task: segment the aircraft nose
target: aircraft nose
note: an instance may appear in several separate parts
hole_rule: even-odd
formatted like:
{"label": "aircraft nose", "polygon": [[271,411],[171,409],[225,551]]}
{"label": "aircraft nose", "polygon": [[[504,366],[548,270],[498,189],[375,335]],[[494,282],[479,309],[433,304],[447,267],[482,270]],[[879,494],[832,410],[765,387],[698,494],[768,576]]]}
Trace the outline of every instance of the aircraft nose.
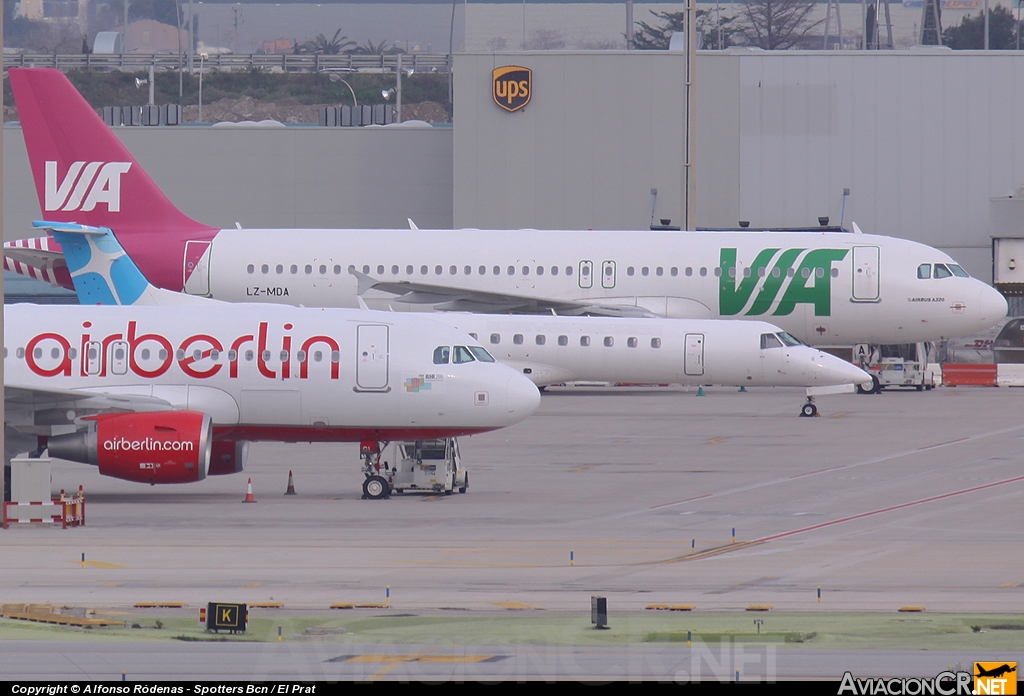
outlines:
{"label": "aircraft nose", "polygon": [[508,425],[512,425],[526,419],[539,407],[541,399],[540,392],[531,380],[521,374],[515,373],[509,377],[507,384],[507,403]]}
{"label": "aircraft nose", "polygon": [[996,289],[979,281],[980,289],[979,288],[978,306],[980,310],[978,317],[979,330],[991,327],[1004,318],[1008,311],[1008,305],[1004,296]]}
{"label": "aircraft nose", "polygon": [[872,382],[871,375],[860,368],[842,359],[820,351],[817,362],[821,369],[821,378],[820,383],[824,385],[861,384]]}

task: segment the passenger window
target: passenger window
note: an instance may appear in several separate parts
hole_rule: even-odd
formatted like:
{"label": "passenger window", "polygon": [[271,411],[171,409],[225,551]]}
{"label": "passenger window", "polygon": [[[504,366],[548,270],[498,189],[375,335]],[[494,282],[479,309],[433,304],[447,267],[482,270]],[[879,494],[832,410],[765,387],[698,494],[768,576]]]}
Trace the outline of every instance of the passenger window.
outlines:
{"label": "passenger window", "polygon": [[662,344],[662,340],[659,338],[652,338],[651,341],[651,347],[656,349],[660,348]]}
{"label": "passenger window", "polygon": [[643,277],[644,276],[645,277],[649,275],[649,268],[647,267],[643,267],[641,271]]}
{"label": "passenger window", "polygon": [[660,277],[661,276],[663,276],[663,268],[661,267],[657,267],[656,270],[656,275]]}
{"label": "passenger window", "polygon": [[[364,265],[362,269],[363,273],[368,275],[370,271],[370,269],[369,265]],[[307,273],[311,272],[310,266],[307,266]]]}
{"label": "passenger window", "polygon": [[541,265],[536,268],[536,272],[538,276],[542,276],[544,273],[544,269]]}
{"label": "passenger window", "polygon": [[426,275],[428,272],[428,268],[426,265],[422,265],[420,269],[421,276],[422,275]]}
{"label": "passenger window", "polygon": [[392,275],[397,275],[399,272],[399,266],[395,265],[391,266],[391,271]]}
{"label": "passenger window", "polygon": [[513,339],[513,343],[516,345],[522,345],[524,341],[524,338],[522,334],[514,334]]}
{"label": "passenger window", "polygon": [[[719,267],[715,267],[714,272],[714,276],[717,277],[721,277],[722,273],[722,269]],[[730,269],[733,271],[733,277],[734,275],[734,269]]]}
{"label": "passenger window", "polygon": [[567,346],[568,342],[568,337],[565,335],[560,335],[557,340],[558,345],[561,346]]}
{"label": "passenger window", "polygon": [[535,341],[537,346],[541,346],[545,345],[546,341],[546,339],[545,335],[536,335]]}
{"label": "passenger window", "polygon": [[635,337],[629,337],[627,340],[627,346],[630,348],[636,348],[638,345],[638,339]]}
{"label": "passenger window", "polygon": [[303,363],[306,361],[306,355],[305,351],[299,350],[296,354],[296,358],[298,362]]}
{"label": "passenger window", "polygon": [[406,268],[406,274],[408,275],[412,275],[414,271],[413,266],[411,265],[407,265]]}
{"label": "passenger window", "polygon": [[819,267],[815,269],[815,277],[820,279],[824,277],[825,273],[825,269],[823,267]]}
{"label": "passenger window", "polygon": [[[61,354],[61,350],[55,347],[51,349],[51,359],[58,359]],[[123,349],[118,348],[116,354],[118,360],[123,359]]]}
{"label": "passenger window", "polygon": [[458,270],[456,265],[451,265],[449,269],[449,274],[455,276],[453,275],[457,275]]}
{"label": "passenger window", "polygon": [[748,278],[750,277],[752,273],[752,269],[749,267],[747,267],[743,269],[743,276],[744,278]]}
{"label": "passenger window", "polygon": [[438,346],[433,353],[433,364],[449,364],[450,348],[447,346]]}
{"label": "passenger window", "polygon": [[528,276],[530,271],[529,267],[523,265],[522,270],[522,275],[524,276]]}
{"label": "passenger window", "polygon": [[271,352],[268,350],[264,350],[262,353],[262,358],[265,363],[271,359]]}
{"label": "passenger window", "polygon": [[251,350],[247,350],[245,354],[245,360],[251,362],[254,358],[254,352]]}
{"label": "passenger window", "polygon": [[634,267],[630,266],[626,269],[627,276],[633,276],[635,271]]}
{"label": "passenger window", "polygon": [[334,363],[339,363],[340,361],[340,351],[332,351],[331,354],[331,362]]}
{"label": "passenger window", "polygon": [[[16,351],[16,357],[19,359],[23,359],[25,356],[25,352],[24,348],[20,347]],[[95,360],[96,356],[94,355],[95,351],[92,349],[90,349],[90,356],[89,356],[91,360]]]}
{"label": "passenger window", "polygon": [[[161,349],[158,353],[158,357],[161,361],[165,361],[168,357],[168,353],[166,349]],[[91,349],[89,357],[91,359],[95,359],[96,356]]]}
{"label": "passenger window", "polygon": [[792,278],[795,276],[795,269],[791,267],[787,270],[787,277]]}
{"label": "passenger window", "polygon": [[591,342],[591,340],[589,336],[581,336],[580,341],[580,345],[584,347],[589,346]]}
{"label": "passenger window", "polygon": [[[326,275],[327,273],[327,269],[326,265],[321,265],[319,268],[319,274],[322,275]],[[383,267],[379,267],[381,270],[378,271],[378,273],[382,273],[383,271]]]}
{"label": "passenger window", "polygon": [[831,274],[832,278],[838,278],[839,276],[839,270],[838,268],[834,268],[831,270]]}
{"label": "passenger window", "polygon": [[323,358],[323,354],[322,351],[315,351],[314,354],[314,361],[319,362],[321,362]]}
{"label": "passenger window", "polygon": [[249,264],[247,267],[247,273],[249,274],[253,274],[255,270],[255,268],[253,264]]}
{"label": "passenger window", "polygon": [[771,273],[772,277],[777,278],[781,277],[781,271],[779,267],[776,267],[772,269]]}
{"label": "passenger window", "polygon": [[703,277],[707,276],[707,268],[705,267],[701,267],[700,272],[700,276]]}
{"label": "passenger window", "polygon": [[335,265],[333,269],[334,274],[336,275],[340,275],[341,273],[341,266],[339,265]]}
{"label": "passenger window", "polygon": [[763,350],[773,348],[782,348],[782,343],[775,334],[767,333],[760,336],[760,348]]}
{"label": "passenger window", "polygon": [[613,347],[614,341],[613,337],[607,335],[604,339],[604,346],[607,347]]}
{"label": "passenger window", "polygon": [[[311,274],[312,272],[312,266],[307,264],[304,269],[306,274]],[[367,267],[363,267],[365,268],[364,272],[368,274],[369,268]]]}
{"label": "passenger window", "polygon": [[551,269],[551,275],[556,276],[558,275],[559,270],[557,266],[552,266]]}
{"label": "passenger window", "polygon": [[571,266],[567,266],[565,270],[565,275],[570,276],[572,276],[573,272],[573,267]]}
{"label": "passenger window", "polygon": [[435,274],[438,275],[442,275],[443,271],[443,270],[442,266],[438,265],[436,266],[435,267]]}
{"label": "passenger window", "polygon": [[217,349],[213,349],[210,356],[213,361],[215,362],[219,361],[220,353]]}
{"label": "passenger window", "polygon": [[687,267],[685,270],[685,274],[687,277],[691,277],[693,273],[693,271],[692,267]]}
{"label": "passenger window", "polygon": [[514,266],[508,266],[507,271],[507,275],[511,276],[515,274],[515,270]]}
{"label": "passenger window", "polygon": [[34,358],[38,360],[42,358],[42,349],[38,347],[36,347],[33,352]]}
{"label": "passenger window", "polygon": [[279,355],[280,361],[283,363],[288,361],[289,359],[289,352],[287,351],[281,351]]}
{"label": "passenger window", "polygon": [[284,269],[282,264],[278,264],[275,269],[276,273],[278,274],[282,274]]}
{"label": "passenger window", "polygon": [[[382,265],[378,265],[376,271],[378,275],[383,275],[385,272],[385,267]],[[321,268],[321,273],[325,273],[323,265]]]}
{"label": "passenger window", "polygon": [[294,265],[294,264],[290,266],[290,273],[294,275],[295,274],[297,274],[298,270],[298,269],[297,265]]}
{"label": "passenger window", "polygon": [[764,267],[760,267],[759,269],[758,267],[758,277],[763,278],[766,276],[766,270]]}
{"label": "passenger window", "polygon": [[500,274],[500,267],[498,266],[494,266],[492,270],[494,275],[496,276]]}
{"label": "passenger window", "polygon": [[472,270],[471,266],[468,266],[468,265],[464,267],[464,275],[471,275],[472,271]]}
{"label": "passenger window", "polygon": [[482,276],[486,274],[486,267],[481,265],[478,269],[478,274]]}
{"label": "passenger window", "polygon": [[[75,348],[71,348],[68,352],[68,356],[71,360],[75,360],[77,357],[77,351]],[[6,347],[5,349],[5,358],[6,356]]]}
{"label": "passenger window", "polygon": [[952,275],[951,271],[943,264],[934,264],[934,270],[933,277],[937,279],[951,277]]}
{"label": "passenger window", "polygon": [[801,270],[801,275],[804,279],[808,279],[810,276],[811,271],[809,268],[805,267]]}
{"label": "passenger window", "polygon": [[264,274],[268,274],[269,270],[269,266],[267,264],[263,264],[261,267],[261,273]]}
{"label": "passenger window", "polygon": [[475,361],[475,359],[472,354],[466,346],[455,346],[453,351],[452,364],[461,364]]}
{"label": "passenger window", "polygon": [[495,345],[501,344],[500,343],[500,334],[496,333],[492,333],[490,336],[490,342]]}
{"label": "passenger window", "polygon": [[675,277],[678,276],[679,271],[678,267],[672,267],[671,270],[671,276]]}
{"label": "passenger window", "polygon": [[175,354],[175,356],[176,360],[180,361],[185,359],[185,354],[184,350],[180,349],[178,349]]}
{"label": "passenger window", "polygon": [[228,360],[232,362],[236,361],[237,359],[237,351],[233,349],[231,349],[228,353]]}

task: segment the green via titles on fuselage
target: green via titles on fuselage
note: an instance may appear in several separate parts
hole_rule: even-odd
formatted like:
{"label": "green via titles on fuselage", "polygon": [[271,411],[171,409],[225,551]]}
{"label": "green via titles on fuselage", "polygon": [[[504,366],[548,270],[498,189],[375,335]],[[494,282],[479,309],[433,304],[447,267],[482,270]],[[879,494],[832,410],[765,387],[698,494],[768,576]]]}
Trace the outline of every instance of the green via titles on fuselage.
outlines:
{"label": "green via titles on fuselage", "polygon": [[[845,249],[788,249],[779,253],[781,249],[763,249],[750,266],[752,272],[745,276],[736,271],[737,249],[723,247],[720,252],[721,273],[719,286],[720,316],[741,315],[754,316],[764,314],[771,309],[783,286],[788,284],[774,312],[774,316],[790,315],[799,303],[813,304],[815,316],[831,316],[831,297],[832,263],[843,260],[849,251]],[[743,312],[760,281],[761,287],[749,309]],[[763,277],[757,269],[765,269]],[[822,269],[820,278],[815,269]]]}

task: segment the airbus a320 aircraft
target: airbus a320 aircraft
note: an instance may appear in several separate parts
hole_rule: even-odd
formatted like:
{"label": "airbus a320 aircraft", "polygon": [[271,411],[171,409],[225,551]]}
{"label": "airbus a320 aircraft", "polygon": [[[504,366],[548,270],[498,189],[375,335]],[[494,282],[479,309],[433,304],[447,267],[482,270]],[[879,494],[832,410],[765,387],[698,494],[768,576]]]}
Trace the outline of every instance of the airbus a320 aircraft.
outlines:
{"label": "airbus a320 aircraft", "polygon": [[[374,292],[387,305],[465,311],[755,319],[768,320],[805,342],[822,346],[921,342],[969,334],[989,327],[1006,314],[1006,300],[989,285],[971,278],[945,253],[912,241],[857,233],[406,230],[219,230],[199,223],[180,213],[60,72],[46,69],[9,70],[40,203],[46,219],[114,229],[120,242],[155,286],[230,301],[356,307],[361,289],[369,303]],[[69,285],[59,245],[46,238],[5,244],[6,268]],[[366,275],[362,289],[350,269]]]}
{"label": "airbus a320 aircraft", "polygon": [[[306,309],[284,306],[234,305],[199,299],[204,306],[180,307],[198,300],[149,286],[107,231],[69,226],[53,233],[60,239],[82,303],[131,303],[145,296],[149,303],[180,306],[108,307],[11,305],[5,309],[5,420],[8,452],[49,449],[51,456],[97,465],[101,474],[144,483],[182,483],[243,470],[248,441],[359,442],[450,437],[502,428],[527,418],[540,404],[537,389],[526,377],[495,361],[482,346],[466,334],[415,315],[339,309]],[[365,471],[364,494],[377,499],[389,493],[388,482],[375,471]],[[440,365],[433,358],[440,349],[463,357]]]}

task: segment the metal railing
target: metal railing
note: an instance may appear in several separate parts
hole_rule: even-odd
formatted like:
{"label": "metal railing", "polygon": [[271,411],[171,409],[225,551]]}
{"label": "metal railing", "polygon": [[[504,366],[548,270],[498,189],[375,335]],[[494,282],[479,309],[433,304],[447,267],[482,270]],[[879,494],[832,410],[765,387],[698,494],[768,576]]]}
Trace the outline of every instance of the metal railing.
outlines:
{"label": "metal railing", "polygon": [[[398,55],[372,55],[344,54],[337,55],[275,54],[212,54],[203,59],[204,67],[219,70],[281,70],[287,72],[376,72],[392,72],[397,68]],[[156,54],[10,54],[4,55],[4,70],[13,67],[47,67],[62,70],[119,70],[133,72],[147,70],[151,65],[160,70],[175,70],[188,64],[186,55],[160,53]],[[450,60],[447,54],[437,55],[414,53],[402,54],[402,67],[420,72],[449,72]],[[199,65],[200,57],[197,53],[194,57],[194,64]]]}

